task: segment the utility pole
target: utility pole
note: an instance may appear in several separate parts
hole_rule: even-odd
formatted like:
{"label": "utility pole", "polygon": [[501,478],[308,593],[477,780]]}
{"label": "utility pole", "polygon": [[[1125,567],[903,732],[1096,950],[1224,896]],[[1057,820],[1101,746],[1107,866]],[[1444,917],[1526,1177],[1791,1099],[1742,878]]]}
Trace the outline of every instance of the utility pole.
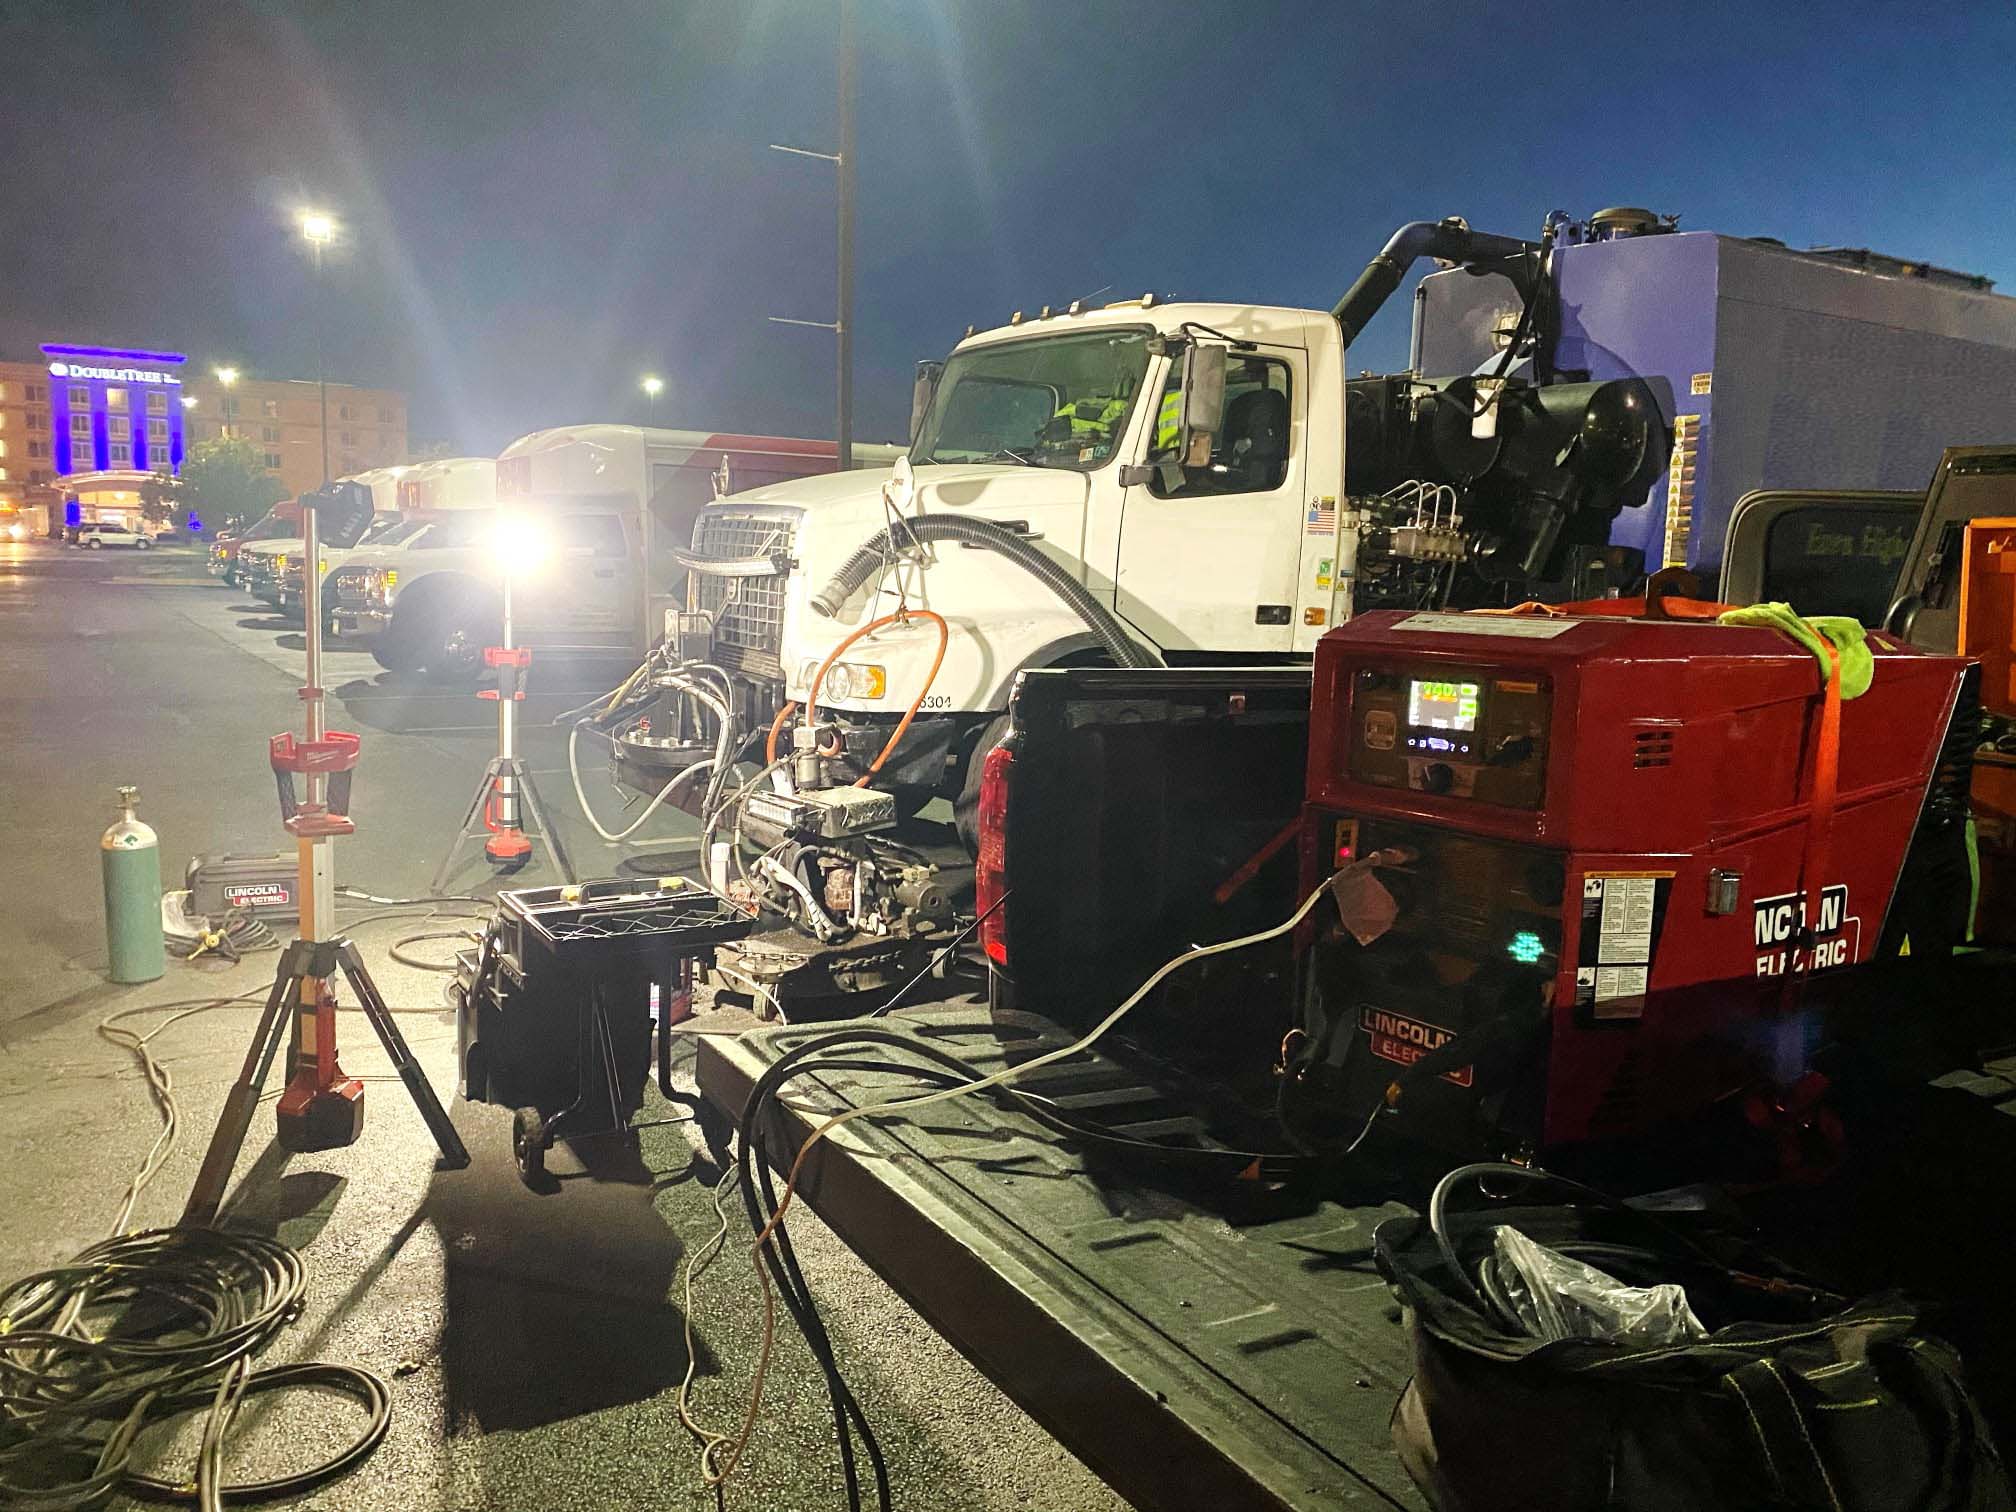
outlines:
{"label": "utility pole", "polygon": [[852,350],[854,259],[855,140],[855,109],[856,81],[853,0],[838,0],[838,114],[839,118],[836,341],[837,349],[837,415],[836,438],[838,468],[844,471],[852,467]]}
{"label": "utility pole", "polygon": [[855,136],[856,77],[853,0],[838,0],[838,81],[839,151],[832,153],[773,143],[772,150],[833,163],[837,171],[837,293],[835,319],[829,322],[772,316],[767,318],[774,323],[831,330],[836,336],[836,440],[838,468],[850,469],[853,457],[852,380],[852,346],[854,263]]}

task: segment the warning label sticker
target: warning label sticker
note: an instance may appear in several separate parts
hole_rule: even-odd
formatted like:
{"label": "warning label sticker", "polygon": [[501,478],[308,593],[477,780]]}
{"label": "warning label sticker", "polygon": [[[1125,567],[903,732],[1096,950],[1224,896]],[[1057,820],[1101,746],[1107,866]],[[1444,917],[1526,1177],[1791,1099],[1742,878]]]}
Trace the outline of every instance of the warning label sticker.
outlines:
{"label": "warning label sticker", "polygon": [[1418,612],[1393,623],[1391,630],[1484,636],[1503,638],[1553,639],[1576,628],[1581,621],[1537,616],[1476,616],[1457,613]]}
{"label": "warning label sticker", "polygon": [[[1386,1010],[1361,1006],[1359,1017],[1360,1028],[1366,1033],[1372,1054],[1400,1065],[1411,1065],[1452,1038],[1452,1031]],[[1467,1066],[1442,1074],[1442,1079],[1458,1086],[1469,1088],[1474,1080],[1473,1068]]]}
{"label": "warning label sticker", "polygon": [[1642,1013],[1651,970],[1672,884],[1673,873],[1587,873],[1582,880],[1582,907],[1576,980],[1576,1005],[1592,1010],[1597,1017],[1635,1017]]}

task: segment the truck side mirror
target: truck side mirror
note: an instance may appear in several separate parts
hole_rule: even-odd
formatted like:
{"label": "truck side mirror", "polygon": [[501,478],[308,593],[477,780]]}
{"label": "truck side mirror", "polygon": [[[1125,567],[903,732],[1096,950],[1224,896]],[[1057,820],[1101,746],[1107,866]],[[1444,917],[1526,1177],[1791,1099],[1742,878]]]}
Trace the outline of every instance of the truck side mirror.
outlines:
{"label": "truck side mirror", "polygon": [[1184,350],[1181,380],[1182,395],[1183,459],[1186,467],[1208,466],[1214,438],[1221,424],[1225,403],[1227,347],[1222,344],[1192,341]]}
{"label": "truck side mirror", "polygon": [[918,439],[924,420],[928,413],[945,365],[941,361],[919,361],[916,366],[909,431],[909,440],[913,443]]}

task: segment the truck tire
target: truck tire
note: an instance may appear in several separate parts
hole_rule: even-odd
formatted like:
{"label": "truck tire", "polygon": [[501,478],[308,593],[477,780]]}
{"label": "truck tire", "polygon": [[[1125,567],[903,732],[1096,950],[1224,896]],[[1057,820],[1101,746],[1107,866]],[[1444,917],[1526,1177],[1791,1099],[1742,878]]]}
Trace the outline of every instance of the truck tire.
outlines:
{"label": "truck tire", "polygon": [[954,803],[954,821],[961,841],[969,856],[977,856],[979,845],[977,808],[986,757],[1007,733],[1009,716],[1005,712],[991,720],[981,729],[964,764],[959,794]]}
{"label": "truck tire", "polygon": [[433,597],[422,607],[424,612],[414,627],[416,666],[431,683],[465,689],[474,685],[483,672],[483,649],[501,640],[501,629],[479,604],[461,594]]}

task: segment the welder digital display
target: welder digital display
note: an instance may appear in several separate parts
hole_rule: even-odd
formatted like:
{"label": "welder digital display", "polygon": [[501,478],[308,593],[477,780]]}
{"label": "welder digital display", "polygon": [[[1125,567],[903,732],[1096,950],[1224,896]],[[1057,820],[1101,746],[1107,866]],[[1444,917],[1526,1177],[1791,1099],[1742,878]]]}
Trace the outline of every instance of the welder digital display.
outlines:
{"label": "welder digital display", "polygon": [[1475,732],[1479,712],[1481,685],[1474,682],[1412,680],[1409,685],[1408,722],[1413,728]]}

